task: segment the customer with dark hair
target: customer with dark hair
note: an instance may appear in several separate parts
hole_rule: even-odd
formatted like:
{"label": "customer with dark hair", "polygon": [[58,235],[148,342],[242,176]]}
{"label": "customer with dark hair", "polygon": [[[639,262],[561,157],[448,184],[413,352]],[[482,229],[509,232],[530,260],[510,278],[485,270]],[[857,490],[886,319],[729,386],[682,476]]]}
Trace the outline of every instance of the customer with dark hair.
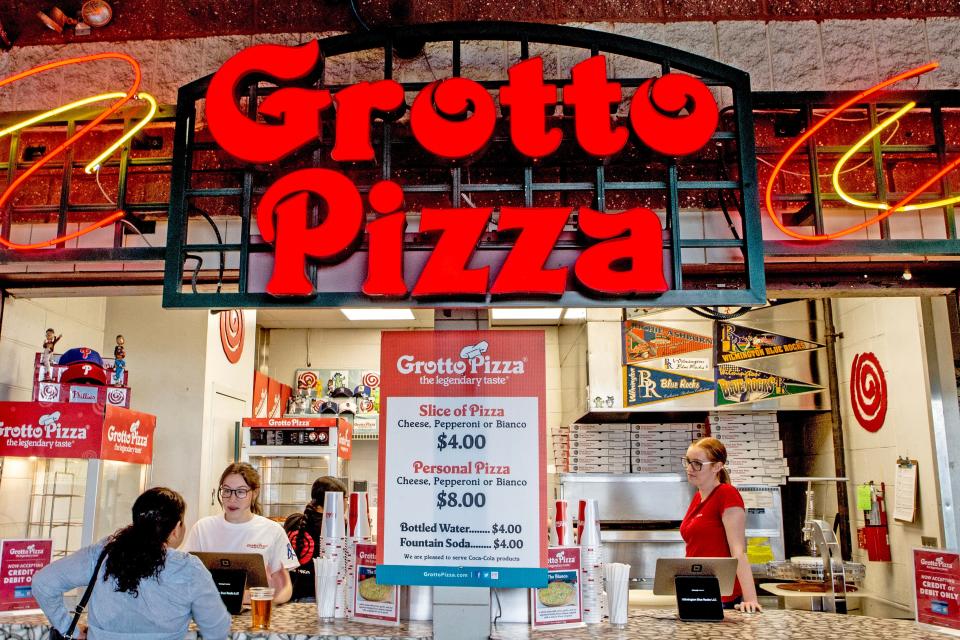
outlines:
{"label": "customer with dark hair", "polygon": [[231,463],[221,474],[218,486],[218,499],[224,510],[224,514],[205,517],[196,522],[188,534],[183,548],[188,551],[212,552],[259,553],[264,559],[270,586],[275,589],[274,602],[279,604],[290,600],[292,588],[288,571],[299,564],[281,525],[261,515],[260,494],[261,481],[258,471],[246,463]]}
{"label": "customer with dark hair", "polygon": [[53,626],[62,633],[67,632],[73,618],[63,602],[63,593],[89,584],[102,552],[106,555],[94,585],[87,609],[90,640],[144,637],[153,640],[183,640],[191,618],[195,620],[203,637],[212,640],[227,638],[232,623],[210,574],[197,557],[175,549],[183,539],[185,505],[181,496],[170,488],[151,488],[139,496],[132,506],[132,523],[101,542],[84,548],[45,567],[33,577],[33,594]]}
{"label": "customer with dark hair", "polygon": [[311,500],[305,507],[303,513],[294,513],[287,517],[283,526],[301,566],[290,571],[293,587],[293,599],[298,600],[315,598],[315,585],[313,559],[320,555],[320,543],[325,493],[329,491],[340,492],[346,495],[347,487],[338,479],[332,476],[321,476],[314,481],[311,491]]}
{"label": "customer with dark hair", "polygon": [[730,482],[730,476],[725,467],[727,456],[725,444],[714,438],[707,437],[692,443],[688,449],[683,461],[688,481],[697,489],[680,526],[681,535],[686,544],[686,557],[732,557],[738,560],[737,576],[733,593],[723,598],[724,607],[747,612],[762,611],[762,606],[758,602],[750,564],[746,552],[745,518],[746,514],[742,497]]}

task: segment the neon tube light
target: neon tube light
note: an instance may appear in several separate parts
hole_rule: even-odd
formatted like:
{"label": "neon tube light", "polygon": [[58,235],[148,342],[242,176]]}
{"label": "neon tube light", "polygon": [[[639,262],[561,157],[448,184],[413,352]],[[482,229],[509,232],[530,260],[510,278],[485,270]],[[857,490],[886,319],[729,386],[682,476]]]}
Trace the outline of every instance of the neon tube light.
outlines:
{"label": "neon tube light", "polygon": [[[115,52],[107,52],[65,59],[40,65],[0,80],[0,88],[21,80],[43,72],[71,65],[88,63],[104,60],[118,60],[129,64],[134,75],[132,86],[109,106],[52,151],[44,156],[12,181],[0,196],[0,211],[5,207],[19,186],[68,148],[99,125],[137,95],[142,79],[141,69],[136,60],[127,54]],[[112,223],[126,215],[121,209],[97,221],[81,228],[77,231],[45,241],[27,244],[15,243],[0,237],[0,245],[10,249],[20,250],[42,248],[65,242]],[[93,163],[99,163],[105,156],[101,154]],[[155,105],[151,98],[147,101]],[[112,146],[111,152],[117,148]]]}
{"label": "neon tube light", "polygon": [[860,230],[872,224],[877,223],[903,208],[918,197],[924,190],[960,163],[960,159],[952,162],[939,171],[918,190],[913,192],[897,203],[876,216],[836,232],[819,234],[803,234],[788,228],[777,214],[773,205],[773,190],[776,179],[786,163],[799,148],[828,123],[848,108],[900,81],[926,73],[938,67],[938,63],[934,61],[898,74],[857,94],[833,110],[798,138],[787,150],[776,163],[767,183],[764,201],[767,212],[773,223],[785,234],[795,239],[811,241],[820,241],[838,238]]}
{"label": "neon tube light", "polygon": [[[871,209],[884,210],[889,208],[889,204],[878,202],[868,202],[856,199],[845,192],[840,185],[839,178],[842,168],[847,161],[868,142],[897,121],[917,105],[914,101],[909,103],[880,123],[850,148],[838,161],[832,173],[832,181],[835,191],[840,198],[854,206]],[[913,211],[944,206],[960,202],[960,196],[917,204],[913,204],[902,207],[901,211]]]}

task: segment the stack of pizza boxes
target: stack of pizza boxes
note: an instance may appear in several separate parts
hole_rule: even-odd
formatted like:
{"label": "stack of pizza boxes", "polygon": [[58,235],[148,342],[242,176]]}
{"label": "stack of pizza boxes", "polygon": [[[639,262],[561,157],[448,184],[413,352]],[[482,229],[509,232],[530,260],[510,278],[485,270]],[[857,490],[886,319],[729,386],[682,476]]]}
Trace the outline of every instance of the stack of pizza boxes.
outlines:
{"label": "stack of pizza boxes", "polygon": [[570,430],[568,426],[564,426],[556,428],[551,434],[551,440],[553,456],[553,462],[557,473],[565,473],[569,471],[570,435]]}
{"label": "stack of pizza boxes", "polygon": [[630,469],[629,424],[572,424],[570,428],[569,469],[570,473],[629,473]]}
{"label": "stack of pizza boxes", "polygon": [[630,452],[632,473],[659,473],[683,471],[681,462],[691,442],[704,436],[705,428],[703,424],[695,423],[649,423],[630,425]]}
{"label": "stack of pizza boxes", "polygon": [[707,419],[711,435],[723,442],[727,450],[727,466],[733,484],[752,485],[767,485],[774,486],[784,484],[789,473],[788,465],[783,453],[783,445],[780,439],[776,411],[741,413],[712,412]]}

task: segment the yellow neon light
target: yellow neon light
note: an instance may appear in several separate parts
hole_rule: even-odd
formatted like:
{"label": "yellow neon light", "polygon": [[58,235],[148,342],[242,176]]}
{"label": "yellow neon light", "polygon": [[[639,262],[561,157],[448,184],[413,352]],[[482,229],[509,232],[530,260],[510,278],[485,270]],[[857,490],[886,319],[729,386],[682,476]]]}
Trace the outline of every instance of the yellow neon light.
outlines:
{"label": "yellow neon light", "polygon": [[[868,202],[857,199],[846,193],[840,186],[839,177],[845,163],[868,142],[905,115],[916,106],[916,102],[909,102],[866,134],[841,156],[833,170],[831,177],[833,186],[838,196],[850,205],[877,210],[888,210],[890,205],[879,202]],[[960,202],[960,196],[928,202],[903,206],[900,211],[920,210],[944,206]]]}
{"label": "yellow neon light", "polygon": [[[27,127],[79,107],[106,100],[112,100],[123,98],[126,94],[122,92],[111,92],[83,98],[47,111],[0,130],[0,138]],[[144,100],[150,105],[147,114],[128,131],[119,138],[85,166],[84,171],[88,174],[99,169],[103,161],[111,155],[121,146],[150,122],[157,112],[158,106],[156,100],[149,93],[141,92],[134,97]]]}
{"label": "yellow neon light", "polygon": [[112,154],[129,139],[144,127],[153,118],[157,111],[158,106],[156,100],[149,93],[141,92],[135,97],[145,100],[149,103],[149,110],[145,117],[122,136],[118,139],[99,155],[86,165],[84,170],[88,174],[99,169],[102,162]]}

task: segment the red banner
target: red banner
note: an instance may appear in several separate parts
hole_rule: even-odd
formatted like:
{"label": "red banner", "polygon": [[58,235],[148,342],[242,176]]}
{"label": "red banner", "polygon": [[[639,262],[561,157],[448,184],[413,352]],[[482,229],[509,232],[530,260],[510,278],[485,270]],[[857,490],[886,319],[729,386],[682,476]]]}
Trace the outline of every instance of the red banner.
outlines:
{"label": "red banner", "polygon": [[151,464],[156,417],[152,415],[116,407],[107,406],[100,457],[104,459],[144,464]]}
{"label": "red banner", "polygon": [[268,392],[267,417],[275,418],[283,416],[283,408],[281,405],[282,387],[282,383],[270,377],[268,379]]}
{"label": "red banner", "polygon": [[0,456],[36,456],[46,458],[98,458],[100,453],[104,411],[103,405],[85,404],[22,402],[0,402]]}
{"label": "red banner", "polygon": [[52,551],[52,543],[51,539],[27,540],[15,540],[10,539],[0,542],[0,611],[7,611],[37,608],[37,604],[32,595],[32,578],[35,573],[50,563]]}
{"label": "red banner", "polygon": [[914,549],[915,590],[917,622],[956,630],[960,629],[960,555],[940,550]]}
{"label": "red banner", "polygon": [[350,460],[352,457],[352,449],[353,427],[352,421],[345,419],[339,419],[338,428],[338,457],[344,460]]}
{"label": "red banner", "polygon": [[246,418],[242,420],[242,427],[247,428],[276,429],[297,429],[327,427],[338,427],[347,420],[334,417],[314,418],[292,417],[286,418]]}
{"label": "red banner", "polygon": [[257,371],[254,372],[252,406],[252,417],[257,418],[263,418],[268,417],[268,401],[269,397],[268,382],[269,378],[263,373]]}

